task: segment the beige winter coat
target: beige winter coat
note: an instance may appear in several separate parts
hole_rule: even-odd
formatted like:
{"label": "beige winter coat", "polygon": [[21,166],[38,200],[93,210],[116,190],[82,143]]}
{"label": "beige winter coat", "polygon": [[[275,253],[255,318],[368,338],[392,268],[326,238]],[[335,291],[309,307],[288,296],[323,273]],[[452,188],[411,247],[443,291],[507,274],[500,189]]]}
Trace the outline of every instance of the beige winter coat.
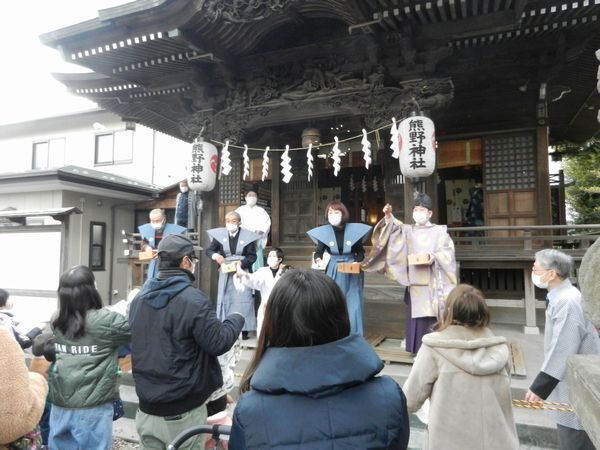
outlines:
{"label": "beige winter coat", "polygon": [[407,398],[407,405],[410,412],[416,412],[429,397],[430,403],[427,449],[462,450],[503,450],[520,449],[513,416],[509,376],[507,370],[509,366],[509,352],[505,337],[497,337],[487,328],[474,329],[461,326],[451,326],[440,332],[431,333],[423,337],[423,344],[418,353],[411,371],[403,389]]}
{"label": "beige winter coat", "polygon": [[34,429],[41,417],[44,409],[46,396],[48,390],[46,380],[39,373],[30,373],[26,367],[23,352],[12,336],[5,329],[0,329],[0,449],[5,444],[11,443]]}

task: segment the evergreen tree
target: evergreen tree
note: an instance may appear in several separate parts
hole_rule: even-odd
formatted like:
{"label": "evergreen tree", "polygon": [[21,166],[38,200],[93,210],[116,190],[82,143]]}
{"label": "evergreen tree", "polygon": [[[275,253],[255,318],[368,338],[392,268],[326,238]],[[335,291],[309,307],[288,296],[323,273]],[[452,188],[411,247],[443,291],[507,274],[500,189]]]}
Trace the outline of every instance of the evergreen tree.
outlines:
{"label": "evergreen tree", "polygon": [[600,224],[600,140],[594,139],[583,147],[577,147],[573,145],[567,145],[557,149],[563,155],[565,175],[574,182],[571,186],[567,187],[566,192],[567,201],[573,210],[575,217],[575,222],[579,224]]}

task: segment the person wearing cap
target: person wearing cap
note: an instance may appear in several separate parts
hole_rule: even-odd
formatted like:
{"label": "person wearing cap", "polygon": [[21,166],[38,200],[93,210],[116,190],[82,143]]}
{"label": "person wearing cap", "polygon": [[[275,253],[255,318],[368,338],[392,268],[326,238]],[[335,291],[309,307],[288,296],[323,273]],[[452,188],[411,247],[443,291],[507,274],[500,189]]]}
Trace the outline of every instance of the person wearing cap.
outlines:
{"label": "person wearing cap", "polygon": [[363,270],[381,272],[406,287],[404,301],[406,305],[406,351],[416,355],[421,345],[422,337],[429,332],[434,324],[442,318],[447,295],[457,284],[455,253],[453,242],[448,233],[445,225],[435,225],[430,222],[433,206],[431,198],[423,193],[416,195],[413,213],[414,225],[404,224],[392,215],[392,205],[386,204],[383,210],[385,217],[375,227],[372,238],[373,248],[363,264]]}
{"label": "person wearing cap", "polygon": [[171,234],[182,234],[187,231],[185,227],[175,224],[166,223],[166,216],[164,210],[160,209],[152,209],[149,214],[149,223],[139,226],[138,228],[143,242],[141,246],[141,251],[147,251],[151,250],[153,254],[153,258],[148,266],[147,279],[154,278],[158,272],[156,255],[158,246],[163,238]]}
{"label": "person wearing cap", "polygon": [[[158,247],[158,276],[148,280],[131,304],[129,315],[131,330],[132,371],[139,400],[139,408],[136,418],[136,426],[143,449],[164,449],[182,431],[194,426],[206,423],[207,415],[206,403],[213,392],[223,384],[221,369],[217,357],[229,351],[236,341],[244,324],[244,316],[232,308],[229,315],[219,321],[207,295],[192,286],[194,269],[200,250],[186,237],[178,233],[164,237]],[[203,437],[197,437],[187,441],[183,448],[199,448],[203,443]]]}
{"label": "person wearing cap", "polygon": [[249,271],[256,260],[256,243],[262,237],[241,227],[241,217],[237,212],[231,211],[225,215],[226,227],[207,230],[207,233],[212,240],[205,254],[220,266],[218,285],[217,316],[222,320],[235,310],[241,312],[245,318],[245,323],[243,331],[243,338],[248,339],[248,332],[256,330],[256,320],[252,290],[244,286],[240,278],[236,273],[238,269]]}

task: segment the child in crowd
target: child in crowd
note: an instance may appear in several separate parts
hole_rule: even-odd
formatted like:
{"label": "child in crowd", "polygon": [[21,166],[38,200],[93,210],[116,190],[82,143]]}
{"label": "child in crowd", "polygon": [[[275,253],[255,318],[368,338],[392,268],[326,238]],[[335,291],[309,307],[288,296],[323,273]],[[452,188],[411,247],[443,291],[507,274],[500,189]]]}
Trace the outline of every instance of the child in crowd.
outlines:
{"label": "child in crowd", "polygon": [[119,313],[103,308],[102,301],[96,288],[94,274],[88,267],[80,265],[70,269],[61,275],[58,288],[59,310],[51,321],[56,359],[49,369],[49,397],[51,402],[49,450],[68,450],[73,449],[102,450],[112,447],[113,402],[119,398],[118,379],[120,371],[117,362],[117,351],[119,347],[129,342],[131,337],[127,319]]}
{"label": "child in crowd", "polygon": [[271,292],[276,283],[289,268],[289,266],[283,264],[284,256],[283,250],[279,248],[273,248],[269,253],[267,259],[267,267],[262,267],[253,273],[249,273],[243,270],[239,266],[237,272],[241,279],[243,284],[251,289],[260,291],[261,302],[257,312],[257,337],[258,339],[264,318],[264,312]]}
{"label": "child in crowd", "polygon": [[510,383],[509,350],[505,338],[495,336],[487,326],[490,320],[489,311],[482,293],[472,286],[461,284],[452,290],[447,299],[445,318],[437,326],[437,331],[423,336],[423,342],[404,387],[407,399],[408,411],[413,412],[419,410],[426,400],[430,399],[427,449],[463,450],[516,450],[520,448],[513,416]]}
{"label": "child in crowd", "polygon": [[350,331],[350,323],[344,295],[336,283],[324,274],[311,270],[292,270],[283,275],[272,291],[266,308],[263,326],[255,355],[241,381],[241,397],[235,409],[229,448],[233,450],[261,448],[356,448],[407,449],[409,437],[409,426],[405,398],[400,388],[390,377],[376,375],[383,369],[383,363],[363,337]]}
{"label": "child in crowd", "polygon": [[10,295],[6,290],[0,288],[0,327],[3,327],[11,333],[23,350],[31,347],[34,338],[41,333],[41,329],[38,327],[31,329],[28,333],[24,334],[17,329],[18,323],[15,319],[14,315],[11,311],[13,307],[12,301],[9,299]]}

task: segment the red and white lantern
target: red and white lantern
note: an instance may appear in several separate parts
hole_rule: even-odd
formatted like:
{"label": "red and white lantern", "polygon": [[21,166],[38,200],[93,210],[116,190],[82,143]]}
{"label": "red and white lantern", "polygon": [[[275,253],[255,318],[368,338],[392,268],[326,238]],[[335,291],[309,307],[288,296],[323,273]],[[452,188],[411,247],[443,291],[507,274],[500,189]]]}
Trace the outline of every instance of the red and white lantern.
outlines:
{"label": "red and white lantern", "polygon": [[192,157],[191,164],[188,175],[188,185],[192,190],[205,192],[213,190],[216,184],[218,161],[218,152],[216,147],[210,143],[202,141],[194,141],[192,149]]}
{"label": "red and white lantern", "polygon": [[433,121],[427,117],[423,116],[414,116],[403,120],[399,125],[400,153],[399,159],[401,172],[405,177],[412,178],[417,178],[430,176],[435,171],[436,157],[436,150],[435,129]]}

